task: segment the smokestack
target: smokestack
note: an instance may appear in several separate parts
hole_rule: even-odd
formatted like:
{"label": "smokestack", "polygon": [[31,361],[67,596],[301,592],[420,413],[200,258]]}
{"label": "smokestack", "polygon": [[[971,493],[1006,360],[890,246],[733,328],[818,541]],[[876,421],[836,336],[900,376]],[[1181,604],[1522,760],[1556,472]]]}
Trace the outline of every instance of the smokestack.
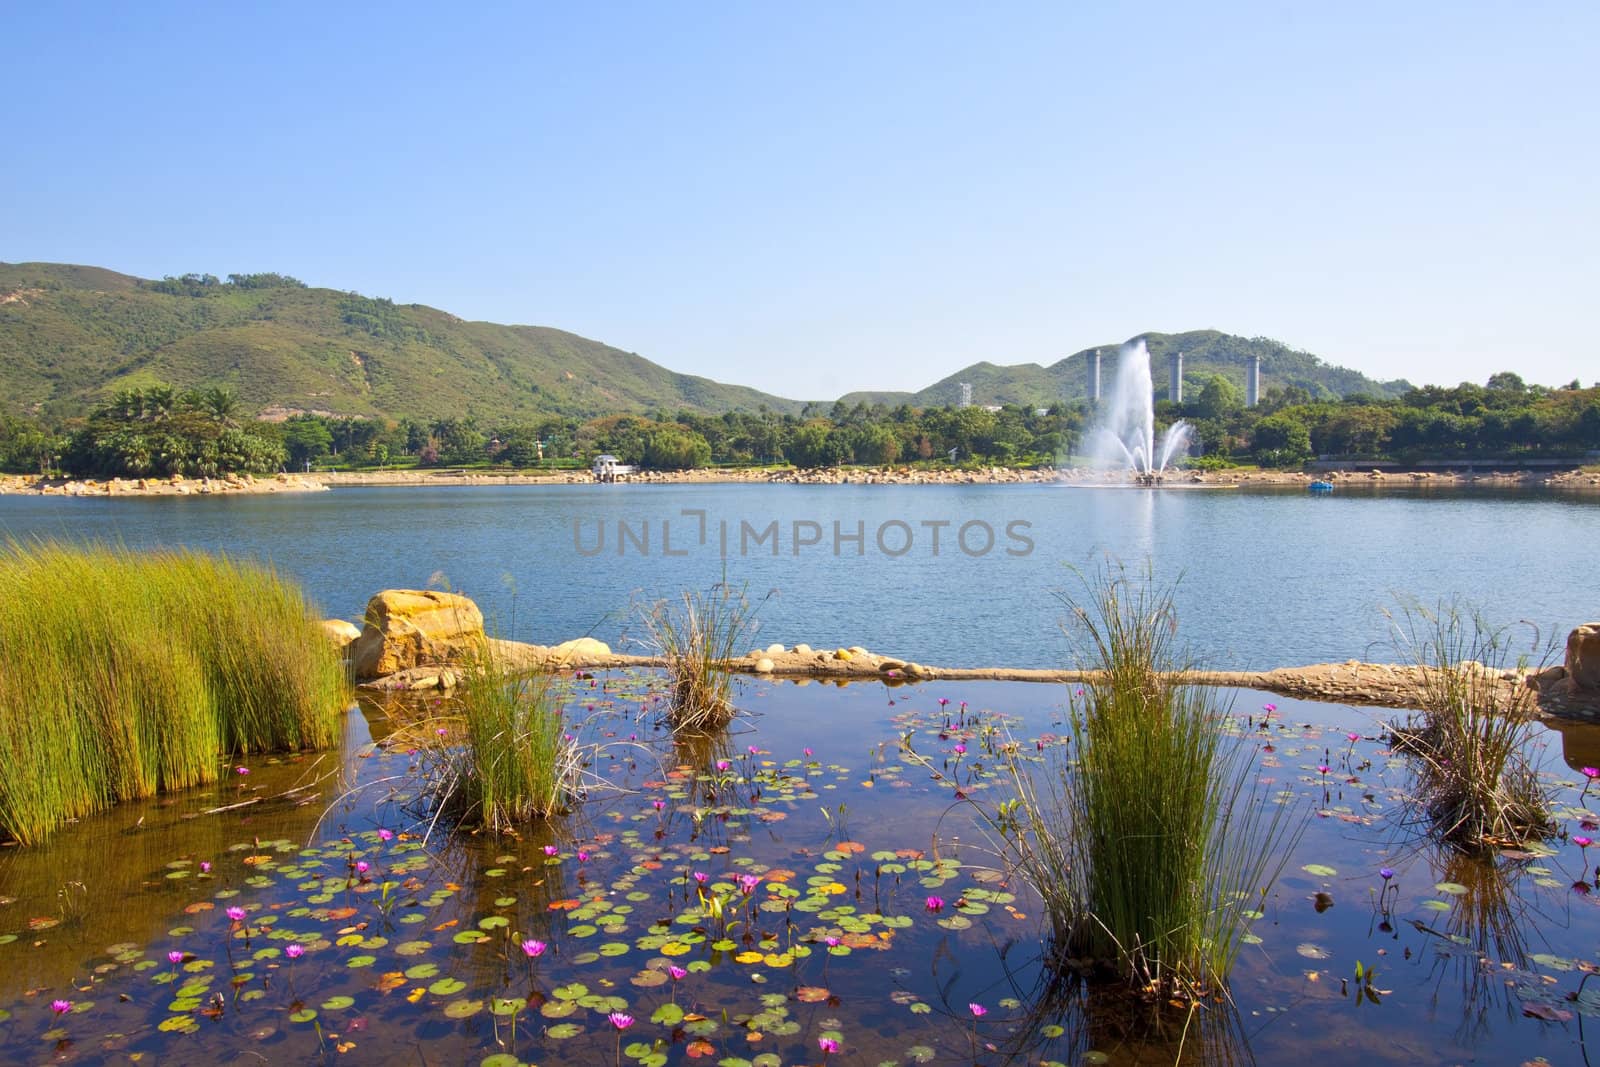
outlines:
{"label": "smokestack", "polygon": [[1183,403],[1182,389],[1183,355],[1180,351],[1174,353],[1170,358],[1169,400],[1175,404]]}
{"label": "smokestack", "polygon": [[1260,356],[1252,355],[1247,358],[1246,392],[1246,406],[1253,408],[1258,404],[1260,384]]}
{"label": "smokestack", "polygon": [[1099,349],[1095,349],[1088,357],[1087,370],[1088,375],[1087,388],[1088,398],[1092,404],[1098,404],[1101,399],[1101,354]]}

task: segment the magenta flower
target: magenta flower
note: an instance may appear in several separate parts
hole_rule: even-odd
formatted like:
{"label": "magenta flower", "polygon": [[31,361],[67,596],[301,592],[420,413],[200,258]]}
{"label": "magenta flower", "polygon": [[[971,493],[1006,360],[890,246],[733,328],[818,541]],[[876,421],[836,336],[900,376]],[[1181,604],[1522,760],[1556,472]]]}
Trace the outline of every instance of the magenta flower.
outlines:
{"label": "magenta flower", "polygon": [[625,1030],[631,1026],[635,1021],[632,1016],[624,1012],[615,1011],[610,1013],[607,1017],[614,1027],[619,1031]]}
{"label": "magenta flower", "polygon": [[536,939],[527,939],[522,942],[521,947],[527,957],[531,958],[535,958],[541,955],[546,951],[547,947],[546,943]]}
{"label": "magenta flower", "polygon": [[1263,704],[1263,710],[1269,714],[1277,710],[1277,705],[1274,703],[1267,703]]}
{"label": "magenta flower", "polygon": [[200,868],[202,874],[210,874],[213,865],[208,861],[201,861]]}
{"label": "magenta flower", "polygon": [[237,774],[241,776],[246,776],[250,774],[249,768],[241,765],[235,768]]}
{"label": "magenta flower", "polygon": [[750,745],[747,750],[750,755],[754,755],[759,754],[759,750],[758,746]]}
{"label": "magenta flower", "polygon": [[809,758],[813,755],[813,749],[809,747],[803,748],[803,755]]}
{"label": "magenta flower", "polygon": [[285,947],[285,954],[291,960],[300,958],[304,954],[305,950],[304,946],[298,943],[292,943]]}
{"label": "magenta flower", "polygon": [[703,886],[708,882],[709,878],[706,872],[700,871],[694,871],[692,876],[696,883]]}
{"label": "magenta flower", "polygon": [[842,942],[839,937],[829,935],[824,940],[826,945],[831,948],[838,947]]}
{"label": "magenta flower", "polygon": [[725,772],[730,770],[732,766],[731,760],[720,759],[715,762],[716,770],[720,772]]}
{"label": "magenta flower", "polygon": [[591,854],[584,850],[579,850],[577,853],[577,858],[580,863],[584,863],[588,861]]}
{"label": "magenta flower", "polygon": [[826,1037],[818,1037],[818,1044],[820,1051],[828,1055],[837,1054],[840,1050],[840,1042],[834,1038]]}
{"label": "magenta flower", "polygon": [[358,874],[366,874],[370,869],[370,864],[366,861],[358,861],[355,867]]}
{"label": "magenta flower", "polygon": [[1590,767],[1582,767],[1581,772],[1586,778],[1591,780],[1600,779],[1600,768]]}
{"label": "magenta flower", "polygon": [[761,881],[758,876],[746,874],[739,876],[738,882],[741,892],[745,895],[750,895]]}
{"label": "magenta flower", "polygon": [[652,808],[658,812],[663,810],[666,806],[665,800],[660,799],[656,799],[652,801]]}
{"label": "magenta flower", "polygon": [[552,857],[559,855],[559,847],[554,845],[545,845],[543,848],[544,855]]}
{"label": "magenta flower", "polygon": [[1359,740],[1361,735],[1355,732],[1347,733],[1347,739],[1353,743]]}
{"label": "magenta flower", "polygon": [[987,1008],[981,1004],[973,1002],[969,1004],[969,1009],[975,1018],[981,1017],[987,1014]]}
{"label": "magenta flower", "polygon": [[177,950],[171,950],[167,955],[169,962],[175,965],[181,963],[184,958],[184,952]]}
{"label": "magenta flower", "polygon": [[1318,766],[1319,773],[1326,775],[1330,770],[1330,766],[1323,764]]}
{"label": "magenta flower", "polygon": [[961,755],[967,753],[967,746],[963,743],[958,742],[954,747],[954,751],[957,755]]}
{"label": "magenta flower", "polygon": [[1578,835],[1574,835],[1571,839],[1574,844],[1578,845],[1581,849],[1586,848],[1593,843],[1592,839],[1586,836]]}
{"label": "magenta flower", "polygon": [[71,1000],[60,999],[52,1000],[51,1007],[51,1011],[58,1016],[64,1015],[72,1010],[73,1006]]}
{"label": "magenta flower", "polygon": [[935,895],[931,895],[926,898],[925,906],[928,911],[932,913],[937,913],[942,910],[945,905],[944,899]]}
{"label": "magenta flower", "polygon": [[229,906],[225,912],[226,916],[233,922],[241,922],[246,918],[246,913],[244,908],[237,906]]}
{"label": "magenta flower", "polygon": [[385,828],[380,828],[377,832],[378,840],[385,842],[391,841],[394,837],[394,833],[390,830]]}
{"label": "magenta flower", "polygon": [[674,981],[681,980],[688,974],[687,970],[674,964],[669,964],[667,969],[670,976]]}
{"label": "magenta flower", "polygon": [[948,698],[939,698],[938,702],[941,707],[942,708],[948,705],[949,701]]}

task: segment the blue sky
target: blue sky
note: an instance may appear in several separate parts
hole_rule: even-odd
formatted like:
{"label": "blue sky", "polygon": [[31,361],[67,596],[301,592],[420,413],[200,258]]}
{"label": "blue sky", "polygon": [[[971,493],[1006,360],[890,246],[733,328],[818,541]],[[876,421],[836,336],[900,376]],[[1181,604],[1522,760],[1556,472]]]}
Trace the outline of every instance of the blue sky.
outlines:
{"label": "blue sky", "polygon": [[483,4],[461,13],[436,5],[10,4],[0,42],[0,83],[8,100],[0,141],[0,259],[85,262],[145,276],[277,269],[318,285],[431,304],[469,318],[556,326],[608,342],[674,368],[801,398],[828,398],[856,388],[920,388],[976,360],[1041,363],[1142,332],[1210,328],[1275,338],[1377,377],[1452,384],[1510,368],[1541,384],[1600,380],[1594,316],[1600,247],[1600,4],[1587,3],[1076,4]]}

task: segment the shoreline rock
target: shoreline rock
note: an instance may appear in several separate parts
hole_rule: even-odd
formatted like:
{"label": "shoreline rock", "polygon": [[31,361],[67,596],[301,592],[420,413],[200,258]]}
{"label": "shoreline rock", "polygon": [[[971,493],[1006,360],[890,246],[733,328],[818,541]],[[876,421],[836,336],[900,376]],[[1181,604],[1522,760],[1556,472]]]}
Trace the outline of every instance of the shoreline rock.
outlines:
{"label": "shoreline rock", "polygon": [[27,495],[81,497],[209,496],[214,495],[324,492],[330,488],[310,475],[279,474],[272,476],[232,475],[216,478],[187,479],[175,476],[171,478],[52,479],[35,476],[0,475],[0,495]]}
{"label": "shoreline rock", "polygon": [[[513,472],[446,470],[318,472],[257,477],[245,475],[213,479],[43,479],[37,476],[0,475],[0,494],[45,495],[72,497],[177,496],[319,492],[340,487],[381,486],[482,486],[598,484],[588,470]],[[623,484],[956,485],[1023,484],[1112,485],[1082,469],[988,467],[970,470],[887,467],[840,469],[707,469],[684,471],[643,471],[617,478]],[[1358,489],[1415,488],[1439,489],[1469,486],[1542,488],[1581,492],[1600,491],[1600,473],[1581,471],[1452,471],[1430,472],[1368,471],[1288,472],[1259,470],[1177,471],[1168,477],[1165,488],[1210,488],[1303,487],[1315,479]]]}

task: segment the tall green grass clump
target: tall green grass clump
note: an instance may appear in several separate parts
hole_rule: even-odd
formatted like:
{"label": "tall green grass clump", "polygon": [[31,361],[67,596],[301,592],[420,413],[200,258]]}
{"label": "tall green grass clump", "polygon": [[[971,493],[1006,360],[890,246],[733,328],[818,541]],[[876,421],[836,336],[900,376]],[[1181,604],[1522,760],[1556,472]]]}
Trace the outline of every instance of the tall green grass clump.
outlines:
{"label": "tall green grass clump", "polygon": [[1194,997],[1221,989],[1236,957],[1250,914],[1260,906],[1288,855],[1288,810],[1253,789],[1253,748],[1229,730],[1228,707],[1212,689],[1182,683],[1188,664],[1176,649],[1176,616],[1170,590],[1156,589],[1148,575],[1132,580],[1120,567],[1085,585],[1086,598],[1068,602],[1085,635],[1085,668],[1093,672],[1071,704],[1072,755],[1036,775],[1013,758],[1010,766],[1018,800],[1001,829],[1004,849],[1043,898],[1058,958],[1091,973],[1112,973],[1157,996]]}
{"label": "tall green grass clump", "polygon": [[327,746],[337,739],[337,716],[349,697],[344,667],[299,589],[266,567],[181,550],[141,553],[101,546],[77,547],[39,542],[0,547],[0,647],[6,651],[0,674],[0,833],[27,844],[40,841],[61,824],[122,801],[215,780],[222,768],[219,756]]}
{"label": "tall green grass clump", "polygon": [[1442,603],[1432,610],[1416,604],[1404,605],[1390,617],[1397,651],[1412,664],[1420,714],[1392,729],[1398,746],[1419,759],[1417,802],[1439,836],[1451,846],[1474,851],[1543,836],[1552,831],[1550,794],[1527,755],[1537,695],[1517,678],[1533,663],[1547,660],[1553,650],[1539,647],[1539,635],[1531,627],[1525,649],[1513,628],[1493,626],[1481,613],[1454,602]]}
{"label": "tall green grass clump", "polygon": [[738,649],[754,628],[753,611],[742,589],[736,589],[724,581],[707,591],[684,591],[678,599],[663,599],[645,607],[640,614],[648,642],[665,661],[669,688],[668,717],[673,728],[709,732],[726,726],[736,714],[730,696],[732,679],[726,665],[738,655]]}
{"label": "tall green grass clump", "polygon": [[582,763],[577,745],[568,732],[551,673],[516,670],[494,654],[486,641],[468,660],[450,715],[433,717],[411,728],[405,742],[416,746],[425,754],[423,771],[435,817],[460,825],[507,832],[532,819],[549,817],[565,811],[578,791]]}

